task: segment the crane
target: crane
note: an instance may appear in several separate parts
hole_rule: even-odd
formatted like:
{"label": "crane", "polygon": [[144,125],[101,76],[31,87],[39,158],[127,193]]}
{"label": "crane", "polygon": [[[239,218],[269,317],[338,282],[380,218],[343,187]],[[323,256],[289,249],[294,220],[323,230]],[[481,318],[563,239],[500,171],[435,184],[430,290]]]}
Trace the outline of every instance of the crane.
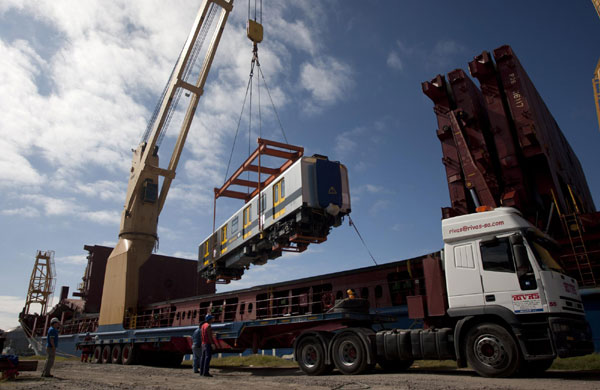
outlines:
{"label": "crane", "polygon": [[[121,217],[119,239],[107,262],[99,321],[99,331],[123,330],[125,318],[135,322],[138,298],[139,270],[151,254],[158,240],[157,233],[158,218],[163,206],[171,184],[176,174],[176,170],[191,124],[228,17],[233,8],[233,0],[204,0],[197,15],[190,33],[163,93],[161,101],[138,147],[134,149],[124,208]],[[182,90],[191,97],[167,168],[159,168],[158,148]],[[195,83],[188,80],[201,46],[213,23],[217,24]],[[162,177],[162,185],[159,192],[159,177]],[[136,325],[129,322],[128,328]]]}
{"label": "crane", "polygon": [[[595,69],[594,74],[592,81],[594,94],[594,99],[597,112],[598,122],[600,129],[600,60],[599,60]],[[600,18],[600,0],[591,0],[597,12]]]}

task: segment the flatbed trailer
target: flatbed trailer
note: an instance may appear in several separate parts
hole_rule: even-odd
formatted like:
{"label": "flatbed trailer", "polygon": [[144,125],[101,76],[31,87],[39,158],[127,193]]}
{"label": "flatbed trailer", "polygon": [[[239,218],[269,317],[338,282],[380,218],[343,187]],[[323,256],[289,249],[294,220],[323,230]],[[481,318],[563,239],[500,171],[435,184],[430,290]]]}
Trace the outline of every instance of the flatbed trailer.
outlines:
{"label": "flatbed trailer", "polygon": [[[260,349],[277,348],[293,348],[299,336],[306,337],[307,335],[328,338],[327,334],[349,328],[371,329],[374,335],[376,330],[383,329],[385,323],[395,322],[395,317],[375,314],[351,312],[332,312],[328,313],[313,314],[247,321],[240,321],[212,324],[215,348],[214,352],[237,353],[250,349],[255,353]],[[180,364],[184,355],[193,353],[191,336],[198,326],[181,326],[160,328],[136,329],[108,332],[100,332],[91,334],[93,340],[83,341],[85,334],[73,335],[64,337],[72,337],[78,349],[87,350],[92,353],[92,363],[130,364],[159,362],[165,365],[176,366]]]}

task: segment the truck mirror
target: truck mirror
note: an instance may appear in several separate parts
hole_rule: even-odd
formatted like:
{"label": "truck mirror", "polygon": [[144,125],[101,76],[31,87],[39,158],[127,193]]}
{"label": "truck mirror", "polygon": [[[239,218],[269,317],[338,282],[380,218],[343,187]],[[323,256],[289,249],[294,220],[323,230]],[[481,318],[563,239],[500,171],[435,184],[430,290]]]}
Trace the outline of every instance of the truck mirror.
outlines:
{"label": "truck mirror", "polygon": [[531,266],[530,268],[527,252],[525,246],[522,243],[518,244],[513,244],[512,246],[517,270],[517,274],[520,278],[524,274],[530,272]]}
{"label": "truck mirror", "polygon": [[509,240],[511,245],[522,245],[523,243],[523,236],[520,234],[515,234],[511,236],[510,235]]}

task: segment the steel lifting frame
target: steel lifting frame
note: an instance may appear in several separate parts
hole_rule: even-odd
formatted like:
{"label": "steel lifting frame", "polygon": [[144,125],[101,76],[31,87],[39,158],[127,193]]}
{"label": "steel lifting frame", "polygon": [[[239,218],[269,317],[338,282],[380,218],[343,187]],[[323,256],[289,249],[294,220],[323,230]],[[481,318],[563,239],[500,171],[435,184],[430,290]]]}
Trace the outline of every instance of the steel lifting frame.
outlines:
{"label": "steel lifting frame", "polygon": [[[221,197],[225,197],[241,199],[247,203],[263,189],[271,183],[295,162],[303,156],[304,148],[299,146],[259,138],[257,139],[258,147],[220,188],[214,188],[214,211],[216,216],[216,200]],[[285,160],[279,167],[266,167],[261,165],[261,156],[265,155],[278,158]],[[256,172],[258,176],[256,181],[240,179],[243,172]],[[228,189],[233,185],[250,188],[254,190],[245,192],[247,193]],[[263,181],[261,181],[261,174],[270,175]]]}

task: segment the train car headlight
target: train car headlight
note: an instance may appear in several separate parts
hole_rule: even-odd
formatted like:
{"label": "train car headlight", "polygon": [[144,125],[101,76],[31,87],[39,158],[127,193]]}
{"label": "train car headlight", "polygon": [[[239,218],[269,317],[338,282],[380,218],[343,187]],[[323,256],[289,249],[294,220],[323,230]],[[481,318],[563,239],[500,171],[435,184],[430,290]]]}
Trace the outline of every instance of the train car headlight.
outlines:
{"label": "train car headlight", "polygon": [[325,211],[329,214],[333,216],[337,216],[338,215],[340,211],[340,207],[331,203],[326,207]]}

